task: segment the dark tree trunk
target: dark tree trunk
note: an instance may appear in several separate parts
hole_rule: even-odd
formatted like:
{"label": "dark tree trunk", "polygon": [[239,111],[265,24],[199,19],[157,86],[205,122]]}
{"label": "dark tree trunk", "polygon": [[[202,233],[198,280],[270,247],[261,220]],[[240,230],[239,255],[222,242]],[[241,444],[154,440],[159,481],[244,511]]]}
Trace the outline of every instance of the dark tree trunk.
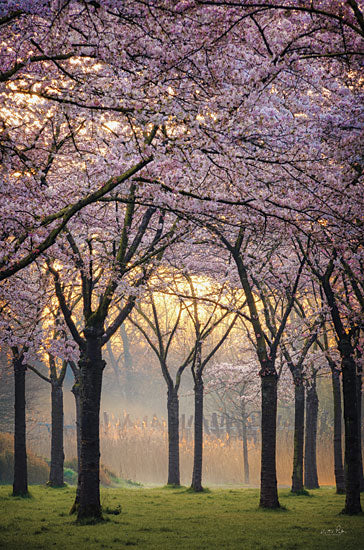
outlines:
{"label": "dark tree trunk", "polygon": [[295,493],[302,492],[304,487],[303,482],[303,463],[304,441],[304,423],[305,401],[305,390],[301,376],[299,379],[295,379],[295,412],[294,435],[294,449],[293,462],[292,485],[291,491]]}
{"label": "dark tree trunk", "polygon": [[15,413],[14,442],[14,469],[13,496],[28,496],[27,470],[26,437],[26,412],[25,389],[25,374],[26,368],[21,358],[13,358],[15,394],[15,401],[14,405]]}
{"label": "dark tree trunk", "polygon": [[100,501],[99,473],[100,467],[100,448],[99,425],[101,390],[103,369],[105,364],[102,358],[100,332],[93,328],[88,328],[84,331],[86,339],[86,350],[84,355],[79,361],[80,371],[81,434],[80,489],[80,496],[78,510],[78,520],[97,520],[102,518],[102,511]]}
{"label": "dark tree trunk", "polygon": [[345,494],[345,482],[343,462],[342,443],[342,409],[341,398],[340,375],[340,371],[335,366],[330,364],[332,375],[333,401],[334,407],[334,470],[336,486],[336,492],[339,494]]}
{"label": "dark tree trunk", "polygon": [[277,406],[277,374],[275,373],[274,366],[270,365],[262,369],[261,380],[262,405],[261,422],[261,483],[260,506],[266,508],[276,508],[280,507],[277,489],[276,464],[276,428]]}
{"label": "dark tree trunk", "polygon": [[360,464],[359,455],[359,429],[357,397],[356,365],[353,356],[352,346],[348,340],[342,340],[339,344],[342,360],[343,391],[344,409],[345,435],[345,469],[346,497],[345,506],[343,513],[351,515],[357,514],[361,512],[360,496],[359,468]]}
{"label": "dark tree trunk", "polygon": [[168,440],[169,444],[168,453],[168,484],[175,485],[180,485],[180,476],[179,453],[179,402],[177,390],[171,386],[168,390],[167,406],[168,418]]}
{"label": "dark tree trunk", "polygon": [[201,376],[196,375],[195,383],[194,387],[195,405],[194,432],[194,456],[193,471],[191,487],[194,491],[199,492],[203,491],[202,482],[202,467],[203,445],[203,398],[204,388],[203,381]]}
{"label": "dark tree trunk", "polygon": [[74,503],[70,511],[70,515],[71,514],[75,513],[78,509],[80,498],[81,485],[80,474],[81,470],[80,466],[81,460],[81,414],[80,381],[80,377],[75,375],[75,382],[72,388],[72,392],[75,398],[76,422],[77,453],[78,475],[78,480],[77,484],[76,495]]}
{"label": "dark tree trunk", "polygon": [[63,470],[64,460],[63,437],[64,422],[63,405],[63,390],[61,385],[52,382],[51,389],[52,428],[51,441],[51,459],[49,485],[56,487],[60,487],[64,485]]}
{"label": "dark tree trunk", "polygon": [[314,489],[319,488],[317,469],[316,449],[317,437],[318,405],[318,398],[316,388],[316,381],[314,377],[312,383],[307,389],[306,402],[306,426],[305,449],[305,461],[304,484],[307,489]]}
{"label": "dark tree trunk", "polygon": [[359,426],[357,398],[356,364],[353,355],[353,348],[351,344],[350,337],[345,331],[336,302],[335,297],[330,284],[329,277],[325,276],[321,280],[330,310],[333,323],[338,340],[338,347],[341,358],[344,411],[345,437],[345,475],[346,495],[345,506],[342,513],[352,515],[357,514],[361,512],[359,474]]}
{"label": "dark tree trunk", "polygon": [[247,427],[246,418],[247,417],[243,416],[242,421],[242,433],[243,449],[243,453],[244,475],[244,482],[248,485],[250,481],[249,464],[248,452],[247,431]]}
{"label": "dark tree trunk", "polygon": [[357,401],[358,433],[359,458],[359,476],[360,492],[364,491],[363,465],[362,456],[361,428],[362,406],[362,372],[358,368],[357,378],[356,376],[357,384]]}

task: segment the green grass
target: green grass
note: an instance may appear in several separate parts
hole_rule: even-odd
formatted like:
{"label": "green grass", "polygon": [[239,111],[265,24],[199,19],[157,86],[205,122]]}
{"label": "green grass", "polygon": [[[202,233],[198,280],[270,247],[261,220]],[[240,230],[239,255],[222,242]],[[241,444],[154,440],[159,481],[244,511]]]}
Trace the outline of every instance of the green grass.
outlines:
{"label": "green grass", "polygon": [[364,515],[353,517],[340,515],[344,502],[344,496],[335,494],[334,489],[324,488],[310,492],[310,499],[305,495],[291,496],[288,488],[280,491],[280,501],[286,510],[279,512],[258,509],[258,489],[215,489],[197,494],[191,493],[185,488],[102,489],[102,504],[108,521],[94,525],[77,525],[68,514],[75,492],[74,488],[51,489],[43,486],[31,486],[32,499],[18,499],[11,497],[11,486],[0,486],[0,547],[9,550],[48,550],[53,548],[65,550],[122,549],[133,547],[143,550],[202,550],[206,549],[277,550],[315,549],[328,550],[357,550],[364,547]]}

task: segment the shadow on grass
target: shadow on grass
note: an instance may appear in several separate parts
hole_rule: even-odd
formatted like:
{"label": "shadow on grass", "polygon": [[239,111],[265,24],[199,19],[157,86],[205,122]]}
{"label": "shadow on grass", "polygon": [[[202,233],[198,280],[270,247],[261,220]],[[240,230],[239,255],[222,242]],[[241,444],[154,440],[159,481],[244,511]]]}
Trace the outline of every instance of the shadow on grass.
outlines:
{"label": "shadow on grass", "polygon": [[363,511],[357,512],[349,512],[344,509],[337,514],[339,516],[364,516],[364,512]]}
{"label": "shadow on grass", "polygon": [[34,497],[31,492],[28,492],[24,494],[14,495],[13,493],[9,493],[9,495],[12,499],[16,500],[33,499]]}
{"label": "shadow on grass", "polygon": [[292,491],[292,490],[286,493],[282,494],[282,496],[287,497],[305,496],[306,497],[313,497],[315,496],[305,489],[303,489],[299,491]]}
{"label": "shadow on grass", "polygon": [[187,493],[194,494],[210,494],[211,492],[212,491],[208,488],[202,488],[202,490],[200,491],[195,491],[192,487],[188,487],[185,492]]}
{"label": "shadow on grass", "polygon": [[65,483],[62,485],[55,485],[48,481],[45,485],[45,487],[52,489],[57,489],[55,490],[62,489],[62,490],[67,488],[70,486],[66,483]]}
{"label": "shadow on grass", "polygon": [[274,508],[269,508],[261,506],[259,506],[255,509],[258,511],[265,513],[282,513],[289,512],[289,509],[285,506],[281,504],[279,505],[281,506]]}
{"label": "shadow on grass", "polygon": [[109,522],[111,521],[109,518],[101,516],[102,517],[94,517],[81,519],[77,519],[73,522],[72,523],[77,526],[85,526],[96,525]]}
{"label": "shadow on grass", "polygon": [[108,507],[103,507],[102,509],[103,513],[110,515],[120,515],[122,511],[122,508],[120,504],[115,507],[116,508]]}

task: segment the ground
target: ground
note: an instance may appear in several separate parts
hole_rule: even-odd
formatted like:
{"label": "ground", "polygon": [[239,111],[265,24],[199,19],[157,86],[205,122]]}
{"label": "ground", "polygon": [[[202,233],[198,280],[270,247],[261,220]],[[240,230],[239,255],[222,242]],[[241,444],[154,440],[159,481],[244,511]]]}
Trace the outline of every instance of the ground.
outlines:
{"label": "ground", "polygon": [[52,548],[66,550],[123,549],[131,546],[143,550],[182,550],[227,549],[258,550],[284,549],[357,550],[364,547],[364,515],[353,517],[339,515],[344,503],[344,496],[336,495],[333,488],[323,488],[310,492],[309,496],[291,496],[288,488],[280,491],[280,502],[286,508],[278,511],[266,511],[258,508],[259,494],[258,489],[214,489],[198,494],[190,493],[186,488],[102,489],[102,503],[106,522],[94,525],[78,525],[68,513],[75,494],[74,488],[53,489],[43,486],[32,486],[30,499],[12,498],[10,486],[0,486],[0,547],[9,550],[48,550]]}

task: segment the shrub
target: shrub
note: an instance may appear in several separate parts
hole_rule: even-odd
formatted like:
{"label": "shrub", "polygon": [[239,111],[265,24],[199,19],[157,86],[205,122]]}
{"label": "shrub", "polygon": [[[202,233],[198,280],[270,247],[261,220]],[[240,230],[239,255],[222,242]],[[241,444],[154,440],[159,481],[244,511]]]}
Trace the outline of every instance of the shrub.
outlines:
{"label": "shrub", "polygon": [[[115,487],[119,486],[132,487],[141,487],[142,485],[136,482],[132,482],[131,480],[125,480],[118,478],[116,474],[108,469],[104,464],[100,464],[100,484],[105,487]],[[72,459],[64,462],[64,481],[71,485],[77,485],[77,474],[78,466],[77,457]]]}
{"label": "shrub", "polygon": [[66,467],[64,469],[64,482],[70,485],[76,485],[78,476],[76,470],[75,472],[72,468]]}

